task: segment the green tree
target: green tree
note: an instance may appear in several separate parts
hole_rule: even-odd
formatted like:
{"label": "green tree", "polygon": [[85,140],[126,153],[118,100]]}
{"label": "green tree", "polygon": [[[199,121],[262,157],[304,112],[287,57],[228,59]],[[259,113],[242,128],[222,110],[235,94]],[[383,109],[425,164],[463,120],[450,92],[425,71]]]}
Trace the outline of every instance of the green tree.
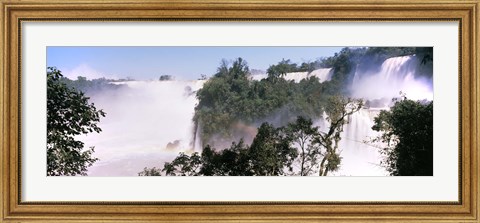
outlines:
{"label": "green tree", "polygon": [[143,171],[138,173],[138,176],[161,176],[161,170],[155,167],[151,168],[149,168],[145,167]]}
{"label": "green tree", "polygon": [[216,175],[217,171],[220,167],[220,158],[216,152],[209,146],[211,145],[207,145],[203,148],[202,152],[201,157],[202,166],[200,171],[202,175],[208,176],[212,176]]}
{"label": "green tree", "polygon": [[372,129],[383,134],[373,141],[381,142],[384,144],[381,151],[385,156],[382,165],[394,176],[433,176],[433,101],[428,102],[424,101],[417,101],[409,100],[404,95],[402,99],[396,101],[393,107],[388,111],[381,111],[379,115],[374,119],[375,123]]}
{"label": "green tree", "polygon": [[271,65],[267,70],[267,72],[269,79],[274,79],[282,77],[286,75],[287,73],[292,72],[296,72],[300,70],[301,69],[297,68],[297,64],[296,63],[292,63],[289,59],[285,60],[286,59],[282,59],[277,65]]}
{"label": "green tree", "polygon": [[342,97],[344,96],[333,96],[329,98],[325,111],[327,117],[324,117],[329,124],[325,131],[321,131],[318,127],[314,127],[312,120],[299,116],[295,122],[288,124],[287,129],[291,143],[299,150],[298,161],[300,168],[298,175],[305,176],[310,175],[316,172],[321,176],[327,176],[329,172],[338,170],[341,162],[341,158],[338,146],[341,139],[341,135],[344,125],[348,124],[348,117],[359,110],[363,105],[362,100],[358,100]]}
{"label": "green tree", "polygon": [[314,127],[311,119],[307,119],[299,115],[294,123],[289,123],[287,127],[287,131],[293,145],[300,150],[299,154],[300,172],[297,174],[301,176],[306,176],[310,174],[317,167],[318,161],[321,155],[321,149],[320,144],[314,142],[318,136],[319,132],[318,127]]}
{"label": "green tree", "polygon": [[[232,142],[230,147],[217,152],[208,145],[204,147],[200,157],[197,152],[190,156],[181,153],[171,162],[165,163],[163,170],[167,175],[178,176],[195,176],[199,175],[210,176],[266,176],[295,175],[306,176],[319,172],[321,176],[325,176],[331,171],[337,170],[341,160],[338,150],[338,143],[341,139],[340,134],[343,130],[343,125],[348,124],[348,116],[359,110],[363,101],[348,99],[341,97],[332,97],[329,104],[334,107],[329,109],[325,112],[330,116],[325,119],[330,123],[327,132],[321,132],[318,127],[313,126],[312,120],[301,116],[285,127],[276,128],[268,123],[264,123],[258,128],[258,132],[250,146],[244,144],[242,139],[238,143]],[[145,176],[160,175],[160,171],[154,168],[150,169],[146,168],[138,175]],[[296,173],[293,167],[294,163],[298,163],[300,170]]]}
{"label": "green tree", "polygon": [[327,176],[328,172],[338,170],[341,162],[341,157],[338,150],[339,143],[341,139],[341,135],[344,125],[349,124],[348,117],[360,110],[363,106],[363,101],[360,99],[353,99],[342,96],[333,96],[329,98],[329,104],[326,108],[325,112],[328,117],[326,119],[329,124],[329,126],[326,132],[321,132],[315,141],[324,147],[325,151],[322,155],[323,157],[320,163],[319,172],[319,176]]}
{"label": "green tree", "polygon": [[292,147],[289,142],[290,140],[285,132],[285,128],[275,128],[271,125],[267,123],[263,123],[258,129],[258,132],[251,145],[249,151],[249,156],[251,160],[253,175],[266,176],[273,176],[284,175],[285,170],[292,171],[292,164],[294,160],[298,155],[296,148]]}
{"label": "green tree", "polygon": [[168,81],[173,80],[173,77],[170,75],[162,75],[159,77],[159,81]]}
{"label": "green tree", "polygon": [[202,74],[201,73],[200,78],[197,79],[200,80],[207,80],[208,79],[207,76],[208,75]]}
{"label": "green tree", "polygon": [[162,171],[164,171],[166,175],[175,176],[197,176],[199,173],[201,165],[201,158],[198,153],[194,153],[190,156],[184,153],[180,153],[172,162],[166,162]]}
{"label": "green tree", "polygon": [[61,71],[53,67],[47,68],[47,176],[72,175],[86,175],[87,168],[99,159],[92,157],[94,150],[93,146],[87,150],[83,150],[84,143],[73,138],[78,135],[102,131],[97,125],[101,116],[105,117],[105,112],[95,108],[93,103],[89,105],[88,98],[82,92],[69,88],[63,83],[59,81],[62,76]]}
{"label": "green tree", "polygon": [[322,104],[325,102],[323,91],[324,91],[323,83],[321,83],[315,78],[311,78],[300,83],[296,83],[280,78],[274,81],[264,79],[260,81],[251,81],[248,77],[249,71],[245,61],[239,58],[230,66],[224,59],[220,66],[217,73],[204,84],[203,88],[197,91],[197,97],[200,101],[195,108],[194,120],[197,125],[201,123],[200,135],[203,143],[212,145],[215,143],[210,140],[213,135],[217,135],[226,140],[233,138],[236,123],[241,122],[249,125],[253,125],[260,120],[264,120],[275,113],[288,116],[280,125],[285,125],[290,121],[291,117],[299,115],[314,118],[319,117],[323,110]]}
{"label": "green tree", "polygon": [[250,162],[250,158],[248,152],[248,146],[244,144],[243,140],[241,140],[237,143],[233,142],[231,146],[219,152],[215,151],[207,145],[204,149],[202,153],[202,164],[201,174],[208,176],[249,176],[253,175],[251,168]]}

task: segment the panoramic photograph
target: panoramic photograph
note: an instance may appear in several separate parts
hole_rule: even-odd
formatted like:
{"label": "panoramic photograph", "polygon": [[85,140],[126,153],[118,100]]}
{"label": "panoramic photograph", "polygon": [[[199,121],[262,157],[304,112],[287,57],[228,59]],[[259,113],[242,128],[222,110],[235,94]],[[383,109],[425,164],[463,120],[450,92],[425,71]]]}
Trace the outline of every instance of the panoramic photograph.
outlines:
{"label": "panoramic photograph", "polygon": [[253,46],[147,46],[143,47],[117,46],[49,46],[47,50],[47,123],[46,176],[90,176],[94,177],[149,176],[375,176],[433,176],[433,47],[332,47],[310,46],[306,47],[280,46],[271,47]]}

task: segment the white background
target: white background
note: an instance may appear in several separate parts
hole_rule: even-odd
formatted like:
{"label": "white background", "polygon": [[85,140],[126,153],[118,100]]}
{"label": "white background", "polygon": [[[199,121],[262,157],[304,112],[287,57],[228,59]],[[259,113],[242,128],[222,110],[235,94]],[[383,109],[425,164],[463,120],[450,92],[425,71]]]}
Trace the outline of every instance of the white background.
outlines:
{"label": "white background", "polygon": [[[458,36],[458,22],[387,22],[383,23],[365,22],[312,22],[306,23],[284,22],[143,22],[128,23],[112,22],[22,22],[22,201],[458,201]],[[46,46],[434,46],[434,177],[429,177],[46,177]]]}

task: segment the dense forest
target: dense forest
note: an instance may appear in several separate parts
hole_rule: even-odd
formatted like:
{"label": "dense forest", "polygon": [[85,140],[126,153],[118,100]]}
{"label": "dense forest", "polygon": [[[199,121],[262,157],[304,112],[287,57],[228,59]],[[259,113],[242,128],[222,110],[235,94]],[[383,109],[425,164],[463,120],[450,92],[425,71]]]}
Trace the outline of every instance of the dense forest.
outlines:
{"label": "dense forest", "polygon": [[[249,124],[260,123],[275,114],[280,122],[274,125],[283,126],[297,116],[315,119],[322,115],[326,106],[328,108],[328,98],[333,96],[342,95],[348,97],[349,89],[355,69],[369,69],[373,67],[378,67],[387,58],[412,54],[417,54],[417,58],[421,58],[422,63],[431,63],[432,52],[424,48],[387,48],[345,48],[340,52],[331,57],[321,59],[315,62],[298,65],[287,60],[282,60],[278,64],[270,66],[267,71],[268,78],[258,81],[250,81],[248,63],[241,58],[236,59],[230,66],[223,60],[217,72],[197,93],[199,103],[195,110],[194,121],[200,125],[202,141],[207,144],[211,143],[211,137],[215,134],[220,134],[220,138],[225,139],[232,135],[235,130],[232,126],[239,121]],[[314,76],[297,83],[282,78],[286,73],[302,71],[311,71],[319,68],[332,68],[334,73],[331,81],[320,83]],[[432,66],[426,65],[418,68],[425,69]]]}
{"label": "dense forest", "polygon": [[[226,61],[222,61],[215,74],[197,93],[199,102],[195,109],[194,121],[198,125],[203,149],[201,154],[195,153],[189,155],[182,153],[171,162],[166,162],[163,169],[154,168],[150,169],[146,168],[138,174],[142,176],[166,174],[170,175],[230,175],[234,176],[245,175],[315,175],[326,176],[329,172],[338,169],[342,159],[338,146],[343,126],[348,123],[348,116],[359,110],[366,103],[362,100],[349,98],[349,87],[356,69],[363,70],[378,68],[383,61],[388,58],[415,54],[419,61],[417,69],[426,70],[428,75],[432,75],[432,67],[433,55],[432,48],[392,47],[375,47],[371,48],[345,48],[331,57],[321,59],[314,62],[297,64],[285,59],[267,69],[268,77],[259,81],[251,80],[249,76],[250,72],[247,62],[241,58],[237,58],[230,66]],[[386,157],[383,163],[386,169],[393,175],[432,175],[433,121],[431,117],[424,123],[431,132],[423,130],[415,131],[411,134],[423,133],[419,137],[424,139],[417,142],[411,139],[409,146],[416,145],[402,159],[416,159],[416,164],[408,166],[409,172],[398,171],[395,146],[402,147],[402,143],[390,143],[382,151]],[[315,77],[302,80],[298,83],[281,78],[289,72],[310,72],[319,68],[332,68],[334,72],[331,81],[321,82]],[[251,145],[246,145],[237,130],[238,123],[257,126],[257,133]],[[381,115],[382,119],[377,119],[374,130],[387,132],[383,137],[372,141],[387,143],[397,133],[386,127],[378,127],[389,113],[385,111]],[[426,105],[406,99],[393,107],[409,106],[415,105],[432,112],[433,103]],[[330,129],[323,131],[313,125],[312,120],[320,118],[325,114]],[[427,158],[424,163],[414,156],[421,154],[413,152],[419,147],[428,149],[421,152],[422,158]],[[416,113],[410,113],[412,123],[416,123]],[[212,148],[216,144],[222,148]],[[231,142],[230,148],[224,146]],[[414,128],[403,128],[408,131]],[[293,168],[294,162],[298,168]]]}

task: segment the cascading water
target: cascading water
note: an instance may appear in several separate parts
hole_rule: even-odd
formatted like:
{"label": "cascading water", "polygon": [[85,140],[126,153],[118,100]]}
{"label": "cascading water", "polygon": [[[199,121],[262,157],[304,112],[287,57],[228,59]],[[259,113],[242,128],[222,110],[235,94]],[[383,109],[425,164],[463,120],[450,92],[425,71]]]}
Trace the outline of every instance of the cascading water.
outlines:
{"label": "cascading water", "polygon": [[288,80],[292,80],[296,83],[300,82],[302,79],[306,79],[308,76],[308,72],[291,72],[293,73],[288,73],[283,76],[284,79]]}
{"label": "cascading water", "polygon": [[371,128],[374,124],[373,119],[380,112],[377,110],[361,109],[349,117],[349,124],[344,126],[344,130],[341,135],[341,140],[339,143],[339,147],[342,160],[341,165],[338,171],[332,173],[332,175],[343,176],[383,176],[388,174],[380,165],[381,157],[377,147],[368,141],[379,135],[379,133],[372,130]]}
{"label": "cascading water", "polygon": [[[388,174],[380,165],[381,157],[379,153],[379,148],[368,141],[379,134],[371,129],[373,125],[373,118],[378,115],[379,110],[362,109],[349,116],[348,120],[348,124],[343,126],[343,131],[340,135],[341,139],[338,144],[338,152],[342,158],[340,167],[337,171],[328,173],[329,175],[336,176],[384,176]],[[324,113],[320,119],[315,120],[314,125],[319,127],[320,131],[324,132],[328,131],[330,124],[326,119],[327,115]]]}
{"label": "cascading water", "polygon": [[374,137],[380,134],[370,128],[374,125],[374,118],[378,115],[381,110],[388,110],[392,102],[392,98],[400,97],[400,91],[409,98],[416,100],[433,100],[433,93],[432,80],[426,77],[427,75],[418,73],[418,59],[414,56],[404,56],[386,59],[377,73],[355,73],[353,78],[352,89],[352,96],[356,98],[362,98],[369,103],[367,106],[349,117],[349,124],[344,127],[344,131],[341,136],[342,138],[339,147],[341,149],[342,163],[339,171],[332,173],[332,175],[353,176],[380,176],[389,174],[380,166],[381,156],[378,148],[368,142]]}
{"label": "cascading water", "polygon": [[195,96],[195,91],[202,87],[204,81],[142,81],[112,82],[116,84],[122,84],[126,86],[119,89],[103,91],[99,94],[91,95],[91,100],[97,108],[101,108],[108,113],[101,121],[99,125],[102,129],[102,134],[90,134],[79,140],[86,143],[84,147],[95,146],[95,157],[101,159],[90,168],[88,174],[92,176],[130,176],[135,175],[145,167],[162,167],[164,161],[170,161],[182,151],[188,152],[193,151],[194,145],[199,142],[193,142],[194,126],[192,121],[195,106],[198,101]]}
{"label": "cascading water", "polygon": [[333,73],[331,68],[321,68],[323,69],[318,69],[311,72],[308,76],[309,77],[314,76],[318,78],[319,80],[319,82],[330,81],[331,79],[332,73]]}
{"label": "cascading water", "polygon": [[419,62],[416,56],[403,56],[401,57],[395,57],[385,60],[381,66],[380,71],[373,73],[366,72],[361,74],[356,73],[353,80],[351,92],[352,92],[352,96],[369,100],[390,99],[400,96],[400,92],[405,93],[408,98],[416,100],[421,100],[425,99],[429,100],[433,100],[433,93],[432,80],[423,74],[417,74]]}
{"label": "cascading water", "polygon": [[[88,174],[92,176],[134,176],[145,167],[162,167],[164,162],[172,161],[180,152],[202,152],[200,137],[201,122],[196,125],[192,121],[195,106],[198,102],[194,93],[204,85],[205,79],[196,81],[145,81],[113,82],[127,86],[119,89],[103,91],[99,94],[91,95],[91,102],[95,103],[96,107],[104,109],[108,114],[100,123],[102,134],[90,134],[78,138],[85,143],[85,147],[95,146],[95,157],[101,159],[90,168]],[[433,99],[432,80],[427,78],[418,78],[425,76],[417,74],[416,67],[418,63],[414,56],[407,56],[387,59],[381,66],[378,72],[368,73],[355,73],[352,86],[352,97],[365,99],[370,101],[369,105],[349,117],[349,124],[344,126],[344,130],[341,135],[342,139],[339,143],[340,154],[343,159],[339,170],[330,175],[349,176],[378,176],[387,175],[386,171],[379,166],[381,158],[378,149],[366,141],[379,134],[371,129],[374,117],[378,114],[381,109],[387,109],[392,97],[398,97],[401,90],[408,98],[417,99]],[[321,68],[308,73],[304,72],[289,73],[283,78],[297,82],[314,75],[321,82],[330,81],[333,71],[329,68]],[[322,128],[326,128],[329,123],[322,118],[314,122]],[[266,74],[251,75],[252,80],[260,80],[266,78]],[[372,103],[378,99],[383,103]]]}
{"label": "cascading water", "polygon": [[201,123],[197,123],[196,125],[197,125],[195,129],[193,143],[193,151],[201,153],[202,149],[203,149],[202,146],[200,133],[201,129]]}

